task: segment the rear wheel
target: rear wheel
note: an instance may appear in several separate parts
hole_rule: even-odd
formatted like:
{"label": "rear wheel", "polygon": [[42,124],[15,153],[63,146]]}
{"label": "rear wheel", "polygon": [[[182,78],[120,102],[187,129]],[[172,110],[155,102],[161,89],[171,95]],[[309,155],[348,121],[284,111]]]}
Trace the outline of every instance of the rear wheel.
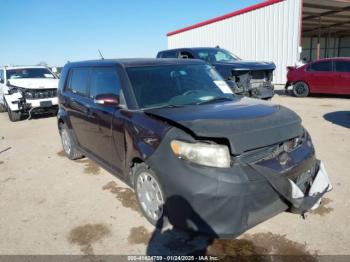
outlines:
{"label": "rear wheel", "polygon": [[83,157],[82,153],[79,151],[73,139],[72,138],[71,133],[66,124],[61,124],[60,127],[60,133],[63,149],[65,154],[69,159],[74,160],[78,159]]}
{"label": "rear wheel", "polygon": [[163,221],[163,224],[158,223],[163,219],[164,215],[164,195],[160,184],[153,170],[149,168],[144,164],[137,164],[134,168],[134,187],[139,206],[143,214],[150,223],[155,226],[159,227],[163,227],[165,221]]}
{"label": "rear wheel", "polygon": [[293,94],[297,97],[305,97],[309,95],[310,91],[309,92],[309,87],[305,82],[301,81],[297,82],[293,85]]}

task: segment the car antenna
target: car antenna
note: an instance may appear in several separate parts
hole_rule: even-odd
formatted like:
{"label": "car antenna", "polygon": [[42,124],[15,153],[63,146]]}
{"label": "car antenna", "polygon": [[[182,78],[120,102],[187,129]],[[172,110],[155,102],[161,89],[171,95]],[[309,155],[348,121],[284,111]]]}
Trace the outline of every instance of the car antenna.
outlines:
{"label": "car antenna", "polygon": [[99,55],[101,56],[101,60],[104,60],[104,58],[100,50],[98,48]]}

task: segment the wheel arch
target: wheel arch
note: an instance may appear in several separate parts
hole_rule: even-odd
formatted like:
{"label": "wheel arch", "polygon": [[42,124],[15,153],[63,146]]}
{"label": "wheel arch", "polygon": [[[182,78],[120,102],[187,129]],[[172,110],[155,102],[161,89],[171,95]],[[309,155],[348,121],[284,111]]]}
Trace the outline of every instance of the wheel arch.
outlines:
{"label": "wheel arch", "polygon": [[133,156],[129,162],[127,173],[128,171],[128,181],[129,183],[133,188],[134,184],[134,179],[135,171],[137,166],[143,164],[148,165],[145,162],[142,158],[138,156]]}
{"label": "wheel arch", "polygon": [[71,127],[68,122],[67,117],[65,110],[63,110],[60,106],[57,114],[57,122],[59,131],[61,129],[61,125],[64,124],[66,124],[71,130]]}

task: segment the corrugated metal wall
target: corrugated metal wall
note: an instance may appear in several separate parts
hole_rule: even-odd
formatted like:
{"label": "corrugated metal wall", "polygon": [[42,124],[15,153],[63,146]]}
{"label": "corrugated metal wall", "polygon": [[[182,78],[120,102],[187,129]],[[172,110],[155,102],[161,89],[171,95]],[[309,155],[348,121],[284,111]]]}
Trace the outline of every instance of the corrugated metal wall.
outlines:
{"label": "corrugated metal wall", "polygon": [[168,48],[193,47],[213,47],[217,45],[234,53],[245,60],[270,61],[274,61],[277,67],[274,77],[274,82],[278,84],[285,84],[286,80],[286,66],[294,65],[299,58],[299,53],[298,49],[299,43],[299,39],[301,7],[301,0],[285,0],[285,1],[274,4],[217,22],[177,34],[168,36]]}

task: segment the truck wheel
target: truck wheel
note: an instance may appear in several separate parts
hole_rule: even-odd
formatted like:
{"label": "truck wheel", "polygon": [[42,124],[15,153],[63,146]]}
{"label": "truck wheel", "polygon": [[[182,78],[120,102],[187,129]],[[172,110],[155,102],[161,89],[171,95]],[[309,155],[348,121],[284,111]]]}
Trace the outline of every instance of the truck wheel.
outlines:
{"label": "truck wheel", "polygon": [[76,145],[73,139],[72,138],[71,133],[69,129],[66,125],[67,124],[61,124],[60,127],[60,133],[63,149],[66,156],[67,157],[72,160],[74,160],[79,159],[83,157],[82,153],[78,150]]}
{"label": "truck wheel", "polygon": [[301,81],[297,82],[293,85],[293,94],[297,97],[307,97],[309,95],[310,91],[309,92],[309,87],[305,82]]}
{"label": "truck wheel", "polygon": [[0,104],[0,112],[6,112],[7,111],[7,107],[3,104]]}
{"label": "truck wheel", "polygon": [[22,118],[22,113],[19,111],[12,111],[9,107],[8,109],[8,113],[10,121],[15,122],[20,121]]}
{"label": "truck wheel", "polygon": [[167,222],[159,223],[164,217],[164,195],[160,184],[153,170],[149,168],[144,164],[137,164],[134,168],[134,187],[136,195],[137,200],[140,208],[143,214],[150,223],[158,228],[162,228]]}

